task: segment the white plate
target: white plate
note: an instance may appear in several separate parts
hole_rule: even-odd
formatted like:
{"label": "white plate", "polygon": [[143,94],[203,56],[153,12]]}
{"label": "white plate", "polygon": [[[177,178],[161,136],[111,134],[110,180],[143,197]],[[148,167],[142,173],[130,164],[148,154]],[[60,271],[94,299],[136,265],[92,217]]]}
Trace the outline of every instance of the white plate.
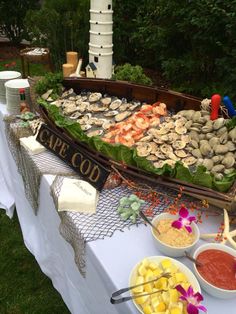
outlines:
{"label": "white plate", "polygon": [[[135,265],[130,274],[129,281],[129,286],[135,285],[135,280],[137,277],[138,273],[138,268],[143,260],[146,259],[151,262],[158,264],[163,260],[165,259],[169,259],[170,260],[172,264],[176,265],[181,272],[186,276],[189,282],[193,288],[194,292],[201,292],[201,289],[197,279],[190,269],[182,263],[178,261],[167,256],[151,256],[143,259],[138,263]],[[135,305],[139,312],[143,314],[142,308],[133,300],[134,305]]]}

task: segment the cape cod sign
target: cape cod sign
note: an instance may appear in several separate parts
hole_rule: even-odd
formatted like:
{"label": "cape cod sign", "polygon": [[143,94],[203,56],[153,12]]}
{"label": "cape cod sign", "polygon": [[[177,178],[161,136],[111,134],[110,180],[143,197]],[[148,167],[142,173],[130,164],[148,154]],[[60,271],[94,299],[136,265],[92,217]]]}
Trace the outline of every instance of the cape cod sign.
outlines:
{"label": "cape cod sign", "polygon": [[93,159],[87,156],[85,151],[83,150],[75,144],[64,138],[62,134],[56,132],[49,127],[45,124],[43,124],[40,129],[37,136],[36,140],[59,157],[61,159],[64,161],[78,173],[82,178],[88,182],[93,186],[99,191],[101,191],[105,183],[110,171]]}

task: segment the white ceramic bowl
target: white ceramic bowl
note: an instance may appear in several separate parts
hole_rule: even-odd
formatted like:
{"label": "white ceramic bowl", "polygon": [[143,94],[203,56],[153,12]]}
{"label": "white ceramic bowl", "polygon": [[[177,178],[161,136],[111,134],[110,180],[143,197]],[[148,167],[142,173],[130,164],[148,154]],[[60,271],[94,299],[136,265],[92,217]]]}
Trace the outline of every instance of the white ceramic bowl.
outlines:
{"label": "white ceramic bowl", "polygon": [[[236,296],[236,290],[228,290],[216,287],[204,279],[200,274],[197,269],[195,263],[193,267],[196,275],[202,288],[208,293],[213,296],[218,298],[225,299],[235,298]],[[236,250],[233,249],[225,245],[214,243],[208,243],[202,245],[194,252],[193,257],[196,259],[199,254],[204,251],[210,249],[216,250],[220,250],[230,254],[231,255],[235,257],[236,257]]]}
{"label": "white ceramic bowl", "polygon": [[[160,241],[152,228],[151,229],[155,244],[158,250],[167,255],[173,257],[178,257],[185,256],[185,251],[190,252],[194,247],[198,241],[200,236],[200,234],[198,226],[193,222],[192,222],[191,226],[193,230],[193,234],[195,235],[195,240],[191,245],[180,247],[174,247],[164,243]],[[152,224],[157,225],[158,221],[165,219],[169,219],[176,220],[178,219],[178,216],[172,215],[168,213],[163,213],[154,217],[152,221]]]}
{"label": "white ceramic bowl", "polygon": [[[163,260],[168,258],[171,262],[172,264],[176,265],[181,272],[186,276],[189,282],[193,288],[195,292],[200,292],[201,294],[201,289],[197,279],[190,269],[182,263],[174,259],[164,256],[149,256],[151,257],[146,257],[147,261],[154,262],[158,264]],[[142,261],[141,261],[135,265],[130,274],[129,281],[129,286],[135,285],[136,279],[138,275],[138,269]],[[141,307],[133,299],[134,304],[140,313],[144,313]]]}

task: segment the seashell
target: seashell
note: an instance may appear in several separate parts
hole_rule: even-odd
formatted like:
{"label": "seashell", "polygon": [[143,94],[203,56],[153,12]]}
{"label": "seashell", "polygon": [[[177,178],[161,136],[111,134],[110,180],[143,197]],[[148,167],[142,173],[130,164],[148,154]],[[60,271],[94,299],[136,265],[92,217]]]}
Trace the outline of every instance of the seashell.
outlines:
{"label": "seashell", "polygon": [[130,108],[128,103],[124,103],[119,106],[119,111],[122,112],[128,110],[126,109],[130,109]]}
{"label": "seashell", "polygon": [[197,161],[197,159],[196,158],[191,156],[192,157],[187,157],[183,159],[182,160],[183,164],[188,167],[189,166],[194,165]]}
{"label": "seashell", "polygon": [[115,125],[115,123],[111,121],[107,120],[106,122],[105,120],[102,126],[103,129],[106,130],[107,130],[111,127]]}
{"label": "seashell", "polygon": [[105,106],[99,105],[101,104],[97,104],[93,103],[95,104],[90,104],[89,108],[88,108],[90,112],[96,112],[94,113],[98,112],[102,112],[107,110],[107,107]]}
{"label": "seashell", "polygon": [[202,155],[200,149],[196,148],[197,149],[193,149],[191,152],[192,155],[197,158],[202,158]]}
{"label": "seashell", "polygon": [[225,133],[228,133],[228,130],[226,126],[221,127],[218,131],[217,129],[216,135],[219,137]]}
{"label": "seashell", "polygon": [[211,157],[213,153],[213,149],[211,147],[208,143],[204,143],[204,144],[200,146],[200,150],[203,156],[206,156]]}
{"label": "seashell", "polygon": [[175,133],[172,132],[168,134],[168,141],[171,143],[177,141],[179,139],[179,135]]}
{"label": "seashell", "polygon": [[169,129],[169,130],[174,128],[175,127],[175,123],[173,121],[169,121],[171,122],[166,123],[165,127]]}
{"label": "seashell", "polygon": [[180,118],[175,121],[175,126],[177,127],[181,127],[185,125],[187,121],[187,119],[183,117]]}
{"label": "seashell", "polygon": [[87,122],[88,124],[95,125],[95,124],[98,119],[94,117],[90,118]]}
{"label": "seashell", "polygon": [[173,152],[170,152],[166,154],[169,159],[176,161],[180,160],[180,158],[176,156]]}
{"label": "seashell", "polygon": [[217,130],[221,128],[222,126],[223,128],[223,126],[225,122],[224,123],[225,119],[223,118],[217,118],[219,119],[214,120],[213,127],[214,130]]}
{"label": "seashell", "polygon": [[158,144],[163,144],[164,142],[165,141],[160,138],[154,138],[153,141]]}
{"label": "seashell", "polygon": [[181,141],[185,142],[186,144],[190,142],[191,140],[190,136],[188,135],[181,135]]}
{"label": "seashell", "polygon": [[157,118],[156,116],[156,118],[150,121],[150,127],[154,127],[155,128],[159,127],[160,123],[160,118]]}
{"label": "seashell", "polygon": [[227,156],[229,157],[225,157],[222,161],[222,164],[227,168],[232,168],[234,166],[235,162],[235,158],[231,156]]}
{"label": "seashell", "polygon": [[166,159],[166,155],[164,154],[159,150],[158,149],[155,153],[155,156],[159,158],[160,159],[166,160],[164,159]]}
{"label": "seashell", "polygon": [[120,113],[115,116],[115,121],[118,122],[119,122],[130,116],[132,113],[129,111],[125,111],[121,113]]}
{"label": "seashell", "polygon": [[168,133],[169,131],[170,130],[166,127],[164,127],[160,128],[158,131],[157,129],[157,134],[162,135],[164,135]]}
{"label": "seashell", "polygon": [[[198,129],[201,129],[202,128],[202,124],[198,123],[199,122],[194,122],[192,125],[192,127],[194,127]],[[186,126],[186,125],[185,124],[185,126]]]}
{"label": "seashell", "polygon": [[167,155],[168,153],[173,152],[173,149],[170,145],[166,144],[162,144],[160,147],[160,149],[162,153]]}
{"label": "seashell", "polygon": [[199,134],[199,140],[205,140],[206,139],[205,134]]}
{"label": "seashell", "polygon": [[203,133],[209,133],[213,130],[212,126],[208,125],[206,125],[202,127],[201,130]]}
{"label": "seashell", "polygon": [[224,170],[224,174],[228,175],[229,174],[233,172],[234,170],[235,172],[235,168],[229,168]]}
{"label": "seashell", "polygon": [[174,167],[176,162],[176,161],[169,159],[168,159],[164,161],[164,164],[166,164],[172,167]]}
{"label": "seashell", "polygon": [[100,93],[91,93],[89,96],[88,100],[90,101],[88,102],[95,102],[99,101],[102,97],[102,94]]}
{"label": "seashell", "polygon": [[208,141],[210,142],[208,142],[211,147],[213,148],[217,145],[220,144],[219,138],[215,137],[213,137]]}
{"label": "seashell", "polygon": [[214,133],[207,133],[205,136],[207,140],[208,140],[214,137],[215,136]]}
{"label": "seashell", "polygon": [[94,130],[96,131],[91,131],[87,133],[87,136],[90,137],[95,136],[99,136],[103,134],[103,130]]}
{"label": "seashell", "polygon": [[198,122],[203,125],[204,124],[208,121],[207,117],[201,117]]}
{"label": "seashell", "polygon": [[196,111],[194,110],[186,110],[185,115],[184,116],[188,119],[186,120],[191,120]]}
{"label": "seashell", "polygon": [[180,158],[184,158],[188,156],[188,155],[184,150],[180,149],[175,151],[175,155]]}
{"label": "seashell", "polygon": [[177,117],[176,119],[180,117],[183,117],[187,114],[188,110],[182,110],[178,112],[177,115],[173,116],[174,117],[178,116]]}
{"label": "seashell", "polygon": [[198,158],[196,165],[202,165],[202,164],[204,160],[203,158]]}
{"label": "seashell", "polygon": [[193,140],[189,143],[193,148],[198,148],[199,147],[199,143],[197,141]]}
{"label": "seashell", "polygon": [[117,100],[112,101],[109,107],[110,109],[115,110],[119,108],[121,106],[122,102],[120,99],[115,99]]}
{"label": "seashell", "polygon": [[222,180],[224,176],[223,175],[222,173],[215,173],[214,176],[216,180]]}
{"label": "seashell", "polygon": [[213,168],[214,164],[213,161],[210,159],[204,159],[202,165],[206,167],[208,171],[209,169],[209,171]]}
{"label": "seashell", "polygon": [[65,115],[69,115],[72,114],[78,110],[74,102],[67,102],[63,110],[63,111]]}
{"label": "seashell", "polygon": [[115,116],[119,114],[119,112],[114,110],[115,111],[108,111],[105,113],[104,114],[105,117],[111,117]]}
{"label": "seashell", "polygon": [[176,133],[180,135],[188,133],[187,132],[187,130],[185,126],[176,126],[175,129]]}
{"label": "seashell", "polygon": [[164,142],[167,142],[168,140],[168,135],[161,135],[160,139]]}
{"label": "seashell", "polygon": [[142,104],[139,102],[134,102],[133,105],[132,103],[130,107],[129,105],[129,110],[133,111],[135,109]]}
{"label": "seashell", "polygon": [[162,160],[158,160],[160,161],[154,162],[154,167],[158,168],[162,168],[164,165],[164,161]]}
{"label": "seashell", "polygon": [[107,97],[103,98],[100,100],[101,102],[104,106],[108,106],[111,102],[111,97]]}
{"label": "seashell", "polygon": [[229,133],[229,136],[233,143],[236,143],[236,128],[232,129]]}
{"label": "seashell", "polygon": [[200,146],[203,145],[210,143],[206,140],[200,140],[199,143]]}
{"label": "seashell", "polygon": [[96,119],[94,124],[97,126],[99,126],[99,127],[103,125],[103,123],[107,121],[108,120],[102,119],[97,119],[99,118]]}
{"label": "seashell", "polygon": [[228,147],[229,152],[235,151],[236,150],[236,146],[232,141],[228,141],[225,145]]}
{"label": "seashell", "polygon": [[193,131],[199,133],[200,131],[200,129],[195,127],[190,127],[190,129],[188,130]]}
{"label": "seashell", "polygon": [[220,144],[226,144],[228,140],[228,133],[223,133],[220,137],[219,142],[220,140]]}
{"label": "seashell", "polygon": [[72,87],[71,89],[67,90],[64,92],[63,93],[61,96],[62,99],[63,97],[63,99],[69,96],[70,95],[74,94],[74,91]]}
{"label": "seashell", "polygon": [[190,120],[186,122],[185,126],[188,130],[192,125],[194,123]]}
{"label": "seashell", "polygon": [[201,111],[196,111],[192,117],[192,119],[194,122],[198,122],[201,117]]}
{"label": "seashell", "polygon": [[150,144],[152,148],[151,151],[152,154],[155,154],[156,151],[158,151],[158,146],[155,142],[151,142],[148,144]]}
{"label": "seashell", "polygon": [[212,159],[213,163],[216,164],[220,163],[221,162],[221,158],[218,156],[213,156]]}
{"label": "seashell", "polygon": [[144,137],[140,139],[140,142],[148,142],[152,141],[153,137],[153,135],[146,135],[148,136],[144,136]]}
{"label": "seashell", "polygon": [[77,120],[81,115],[81,113],[77,111],[78,112],[74,112],[70,117],[70,119],[75,120]]}
{"label": "seashell", "polygon": [[195,131],[191,131],[189,135],[190,135],[191,140],[194,140],[198,142],[199,140],[199,134]]}
{"label": "seashell", "polygon": [[152,145],[151,147],[150,143],[144,143],[140,145],[139,145],[136,147],[138,156],[143,157],[145,157],[149,155],[152,149]]}
{"label": "seashell", "polygon": [[[228,152],[223,156],[222,161],[224,157],[229,157],[230,156],[234,157],[234,153],[230,152]],[[220,157],[222,157],[221,155]]]}
{"label": "seashell", "polygon": [[221,144],[217,145],[214,147],[214,150],[217,155],[220,154],[224,154],[228,152],[229,150],[227,146],[228,145],[219,145]]}
{"label": "seashell", "polygon": [[92,125],[86,124],[85,125],[81,125],[81,129],[84,131],[86,131],[92,128]]}
{"label": "seashell", "polygon": [[220,164],[216,165],[211,169],[212,174],[213,173],[215,173],[222,172],[224,169],[225,168],[224,165]]}
{"label": "seashell", "polygon": [[194,148],[189,146],[187,147],[185,147],[185,149],[187,152],[191,152]]}
{"label": "seashell", "polygon": [[146,157],[147,160],[152,161],[157,161],[158,159],[159,158],[154,155],[150,155]]}
{"label": "seashell", "polygon": [[182,149],[186,146],[186,142],[179,140],[176,141],[172,144],[173,148],[177,150]]}

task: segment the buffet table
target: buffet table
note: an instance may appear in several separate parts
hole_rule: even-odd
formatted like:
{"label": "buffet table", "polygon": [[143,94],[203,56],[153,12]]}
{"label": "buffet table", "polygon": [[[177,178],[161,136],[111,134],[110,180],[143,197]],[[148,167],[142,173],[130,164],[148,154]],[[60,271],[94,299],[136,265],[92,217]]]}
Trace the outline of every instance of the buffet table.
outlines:
{"label": "buffet table", "polygon": [[[156,248],[153,241],[150,229],[144,225],[134,226],[124,232],[116,231],[112,237],[107,237],[103,240],[92,241],[86,244],[86,278],[81,275],[74,261],[74,252],[72,247],[64,240],[59,231],[60,219],[50,194],[50,187],[55,176],[43,175],[40,186],[38,215],[35,215],[34,211],[25,196],[23,181],[17,170],[17,167],[8,148],[5,133],[3,118],[6,113],[5,105],[0,104],[0,181],[1,187],[0,202],[6,209],[7,214],[11,217],[15,203],[26,247],[35,257],[41,269],[52,281],[54,287],[58,290],[72,314],[125,314],[138,313],[132,302],[128,302],[114,306],[110,302],[111,293],[128,285],[129,274],[135,264],[147,256],[162,255]],[[222,300],[213,298],[203,291],[204,302],[209,314],[235,314],[236,300]],[[209,217],[199,228],[208,232],[216,231],[223,217]],[[184,258],[177,259],[191,268],[191,263]]]}

